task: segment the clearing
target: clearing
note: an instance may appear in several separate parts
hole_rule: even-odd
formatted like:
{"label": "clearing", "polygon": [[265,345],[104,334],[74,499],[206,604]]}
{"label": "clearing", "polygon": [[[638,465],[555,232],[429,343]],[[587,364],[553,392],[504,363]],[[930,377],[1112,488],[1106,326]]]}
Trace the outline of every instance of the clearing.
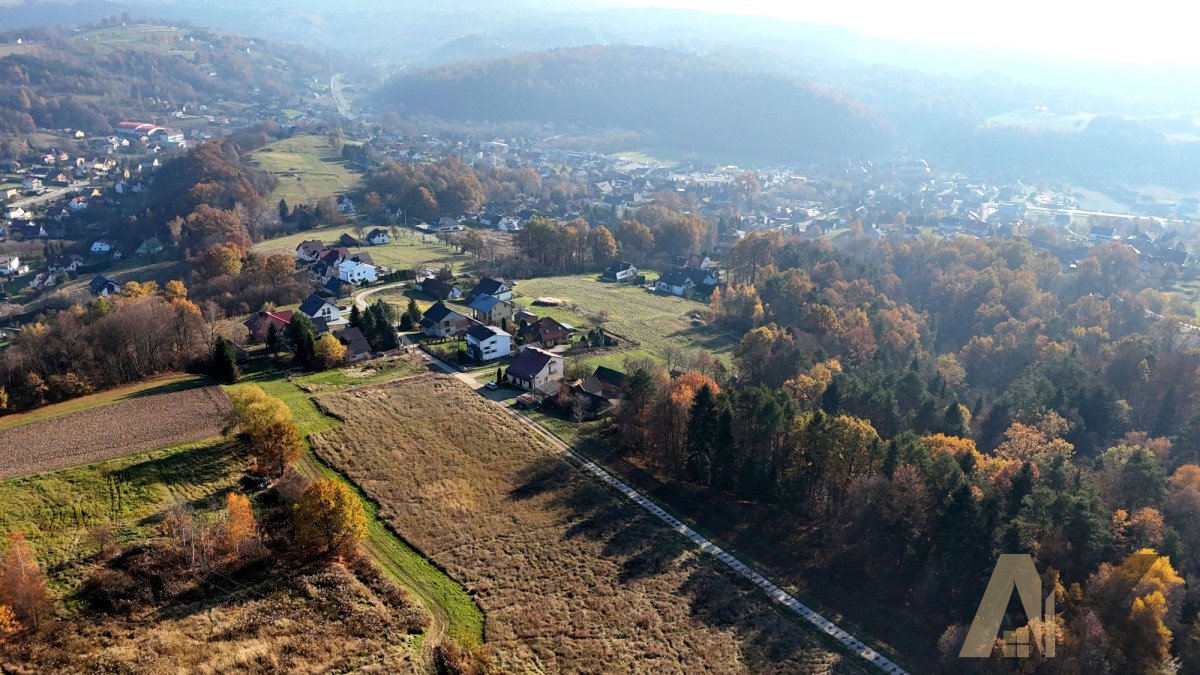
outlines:
{"label": "clearing", "polygon": [[71,466],[219,436],[229,407],[228,399],[219,387],[206,387],[151,395],[132,394],[124,400],[107,405],[102,400],[92,407],[9,427],[0,432],[0,479],[65,468]]}
{"label": "clearing", "polygon": [[346,163],[325,136],[301,135],[272,143],[252,152],[251,157],[265,170],[278,177],[278,186],[264,202],[273,206],[283,197],[291,207],[301,204],[308,204],[322,199],[357,190],[361,182],[361,175],[347,168]]}
{"label": "clearing", "polygon": [[311,437],[315,453],[351,477],[381,507],[380,515],[453,576],[471,589],[486,614],[487,641],[503,672],[561,672],[587,666],[612,672],[863,672],[860,665],[826,649],[816,636],[775,608],[755,587],[733,577],[652,516],[580,472],[541,437],[524,430],[507,414],[449,376],[430,375],[323,396],[318,403],[346,423]]}
{"label": "clearing", "polygon": [[[591,323],[587,316],[606,311],[609,320],[604,327],[612,332],[640,342],[641,348],[607,356],[587,358],[587,363],[621,368],[625,356],[648,356],[659,359],[667,347],[672,346],[687,352],[707,350],[719,358],[726,358],[737,343],[734,336],[718,328],[694,323],[685,316],[692,312],[706,310],[706,305],[696,301],[648,292],[636,285],[599,282],[594,274],[545,277],[518,282],[515,290],[521,296],[518,301],[540,316],[548,316],[577,327]],[[555,297],[575,305],[575,309],[564,307],[535,307],[531,305],[533,299],[544,296]]]}
{"label": "clearing", "polygon": [[[396,228],[396,233],[387,245],[350,248],[351,253],[369,253],[374,263],[398,270],[412,269],[420,267],[439,269],[444,265],[449,265],[456,271],[462,270],[471,260],[470,256],[458,253],[455,249],[437,241],[431,236],[423,235],[406,228]],[[339,227],[328,227],[310,230],[263,241],[255,245],[255,250],[266,252],[283,252],[293,253],[301,242],[314,239],[322,240],[327,246],[336,246],[341,234],[355,235],[351,226]],[[364,232],[369,232],[374,226],[364,226]]]}

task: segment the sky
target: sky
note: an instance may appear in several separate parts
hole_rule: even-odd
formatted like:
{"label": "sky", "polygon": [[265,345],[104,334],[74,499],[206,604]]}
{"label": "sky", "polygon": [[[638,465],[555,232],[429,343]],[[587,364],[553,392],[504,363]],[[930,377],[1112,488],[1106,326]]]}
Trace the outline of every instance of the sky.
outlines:
{"label": "sky", "polygon": [[617,0],[620,4],[693,9],[709,12],[749,14],[848,27],[867,35],[949,45],[963,45],[1075,61],[1200,66],[1200,47],[1196,47],[1200,27],[1200,5],[1182,0],[1091,0],[1008,0],[997,2],[982,0],[800,0],[786,1],[752,0]]}

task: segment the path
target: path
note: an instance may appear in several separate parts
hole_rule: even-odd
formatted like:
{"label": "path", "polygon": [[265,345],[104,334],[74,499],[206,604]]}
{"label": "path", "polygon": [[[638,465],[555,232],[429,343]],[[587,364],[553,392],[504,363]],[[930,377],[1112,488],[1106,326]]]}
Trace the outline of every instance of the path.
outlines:
{"label": "path", "polygon": [[402,287],[409,282],[394,282],[377,286],[367,288],[363,290],[353,293],[352,298],[354,303],[360,310],[365,310],[369,307],[366,298],[378,292],[395,288]]}
{"label": "path", "polygon": [[[686,525],[679,519],[616,477],[607,470],[579,453],[545,428],[501,402],[497,402],[500,408],[544,438],[563,453],[570,457],[584,470],[615,489],[661,520],[729,568],[758,586],[774,600],[827,635],[842,643],[845,647],[882,671],[894,675],[908,675],[904,669],[846,631],[806,606],[753,568],[722,549]],[[480,388],[479,383],[468,374],[461,372],[422,350],[416,352],[432,364],[476,390]]]}

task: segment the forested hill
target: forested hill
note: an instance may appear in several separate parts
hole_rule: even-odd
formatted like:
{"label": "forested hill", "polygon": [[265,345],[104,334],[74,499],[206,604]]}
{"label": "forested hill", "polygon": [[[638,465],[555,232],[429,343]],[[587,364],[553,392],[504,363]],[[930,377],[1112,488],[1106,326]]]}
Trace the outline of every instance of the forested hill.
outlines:
{"label": "forested hill", "polygon": [[650,132],[664,143],[689,150],[748,154],[785,161],[865,156],[888,148],[894,133],[890,123],[857,102],[778,74],[743,69],[714,59],[659,48],[594,46],[529,53],[500,59],[464,63],[397,75],[380,92],[380,105],[408,114],[428,113],[446,119],[499,122],[531,121]]}

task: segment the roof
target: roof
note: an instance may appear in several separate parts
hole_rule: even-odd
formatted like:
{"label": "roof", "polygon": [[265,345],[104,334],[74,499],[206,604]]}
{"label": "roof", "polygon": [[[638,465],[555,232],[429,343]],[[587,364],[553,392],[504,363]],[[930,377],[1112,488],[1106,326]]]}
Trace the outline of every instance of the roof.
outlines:
{"label": "roof", "polygon": [[481,342],[497,336],[510,336],[507,332],[494,327],[479,323],[476,323],[467,330],[467,336]]}
{"label": "roof", "polygon": [[347,296],[346,289],[351,286],[339,278],[335,277],[329,279],[323,286],[324,289],[340,298]]}
{"label": "roof", "polygon": [[371,353],[371,348],[365,337],[359,328],[355,327],[350,327],[333,334],[341,343],[346,346],[349,354],[353,356]]}
{"label": "roof", "polygon": [[592,376],[602,383],[610,387],[621,390],[624,386],[626,375],[619,371],[603,366],[599,365]]}
{"label": "roof", "polygon": [[330,304],[328,301],[315,293],[313,293],[299,306],[299,311],[310,317],[315,316],[325,305]]}
{"label": "roof", "polygon": [[508,375],[523,379],[532,379],[539,373],[553,360],[560,357],[548,351],[535,347],[524,347],[506,371]]}
{"label": "roof", "polygon": [[480,295],[470,304],[470,308],[475,311],[486,313],[489,312],[497,306],[501,301],[493,295]]}
{"label": "roof", "polygon": [[381,228],[375,228],[370,231],[367,235],[367,239],[372,239],[379,235],[388,236],[388,232]]}
{"label": "roof", "polygon": [[439,300],[427,309],[423,314],[423,318],[435,323],[441,322],[452,315],[462,315],[449,307]]}
{"label": "roof", "polygon": [[111,290],[120,288],[120,284],[108,277],[103,275],[96,275],[89,284],[89,289],[92,293],[97,294],[101,293],[105,288],[109,288]]}
{"label": "roof", "polygon": [[581,381],[578,387],[583,391],[596,396],[604,396],[604,389],[602,384],[598,379],[593,376],[591,376]]}
{"label": "roof", "polygon": [[556,340],[561,337],[570,333],[572,329],[568,326],[550,317],[543,317],[527,324],[523,328],[519,330],[519,334],[522,338],[527,339],[531,338],[535,341],[542,342],[549,340]]}
{"label": "roof", "polygon": [[673,287],[684,287],[690,282],[694,283],[688,273],[681,269],[676,269],[663,274],[658,282]]}
{"label": "roof", "polygon": [[439,298],[447,297],[452,293],[455,288],[453,285],[435,278],[430,278],[421,282],[420,286],[424,292]]}
{"label": "roof", "polygon": [[478,283],[471,291],[471,296],[484,295],[495,295],[503,292],[509,288],[504,282],[490,278],[483,278]]}
{"label": "roof", "polygon": [[275,325],[277,329],[281,329],[290,323],[294,313],[292,310],[285,310],[276,312],[266,311],[261,311],[252,316],[242,324],[253,333],[268,330],[270,325]]}
{"label": "roof", "polygon": [[297,246],[297,250],[303,250],[312,254],[319,254],[325,247],[321,240],[306,240],[308,241],[303,241]]}

